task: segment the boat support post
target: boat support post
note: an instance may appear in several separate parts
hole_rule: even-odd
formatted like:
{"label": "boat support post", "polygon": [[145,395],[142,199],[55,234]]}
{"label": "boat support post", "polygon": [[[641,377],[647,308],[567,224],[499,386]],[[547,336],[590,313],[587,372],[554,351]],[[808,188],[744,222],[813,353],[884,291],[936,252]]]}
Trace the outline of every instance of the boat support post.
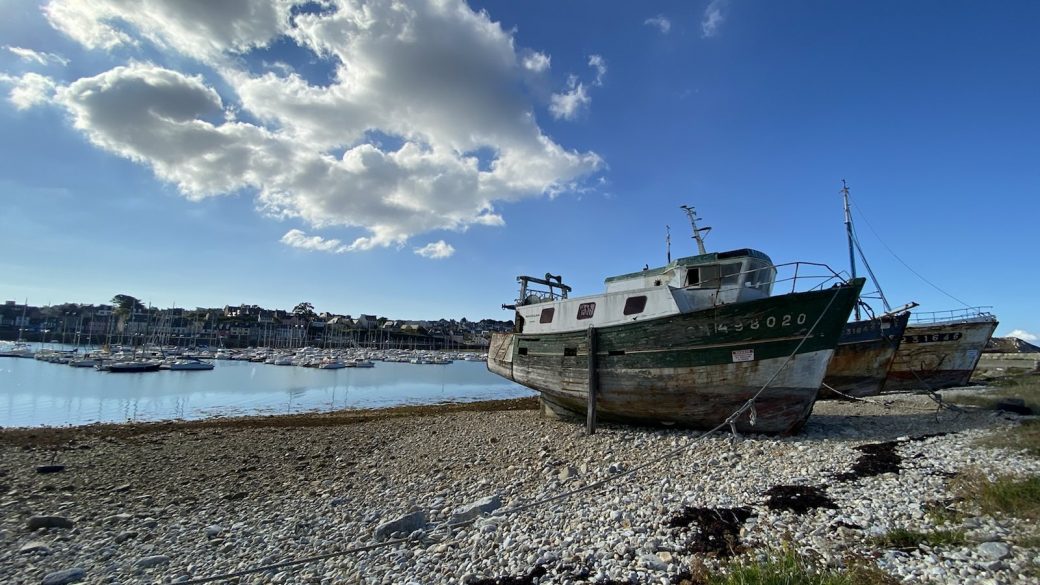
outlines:
{"label": "boat support post", "polygon": [[586,435],[591,435],[595,434],[596,426],[596,398],[598,382],[597,378],[596,349],[596,330],[591,325],[588,329],[588,337],[587,341],[588,353],[588,373],[587,406]]}

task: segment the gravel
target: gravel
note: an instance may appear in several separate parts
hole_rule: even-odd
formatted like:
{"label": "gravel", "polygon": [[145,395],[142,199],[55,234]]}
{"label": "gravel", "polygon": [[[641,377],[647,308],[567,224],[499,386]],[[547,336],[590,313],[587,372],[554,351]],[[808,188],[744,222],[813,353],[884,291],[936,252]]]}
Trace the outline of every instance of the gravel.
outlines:
{"label": "gravel", "polygon": [[[757,558],[786,542],[824,565],[840,567],[851,558],[866,559],[905,582],[976,583],[1034,582],[1040,551],[1015,544],[1028,525],[1019,520],[981,515],[969,501],[956,504],[964,519],[938,527],[924,509],[931,503],[949,501],[949,475],[972,468],[991,476],[1040,474],[1040,461],[1019,452],[979,447],[976,440],[1020,419],[1014,414],[974,410],[937,412],[928,397],[895,394],[868,402],[820,402],[802,433],[794,437],[713,435],[698,441],[698,431],[604,425],[590,438],[581,423],[542,419],[535,410],[432,408],[405,416],[353,415],[316,422],[316,417],[214,421],[198,424],[0,431],[0,583],[178,583],[410,536],[410,541],[243,576],[241,583],[478,583],[507,578],[540,583],[673,583],[696,562],[717,562],[699,550],[724,550]],[[871,539],[898,527],[918,531],[960,528],[969,536],[964,546],[922,547],[912,551],[878,549]],[[743,510],[722,542],[706,547],[697,523],[669,522],[685,511]],[[893,441],[898,467],[882,467],[877,474],[849,474],[867,451],[856,447]],[[512,513],[516,507],[613,477],[604,486]],[[65,465],[61,473],[36,473],[44,464]],[[450,530],[444,526],[453,518],[471,523]]]}

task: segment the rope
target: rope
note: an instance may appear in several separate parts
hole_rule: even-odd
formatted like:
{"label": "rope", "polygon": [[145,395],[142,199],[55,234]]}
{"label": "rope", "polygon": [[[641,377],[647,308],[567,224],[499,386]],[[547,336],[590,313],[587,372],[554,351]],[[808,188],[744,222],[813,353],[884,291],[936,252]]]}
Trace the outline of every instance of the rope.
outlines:
{"label": "rope", "polygon": [[[735,425],[740,415],[751,409],[751,421],[754,426],[756,415],[754,409],[754,402],[769,386],[794,358],[805,342],[809,339],[832,305],[841,289],[836,287],[834,293],[820,315],[792,352],[759,390],[737,410],[716,426],[682,445],[632,468],[615,474],[598,481],[558,494],[513,507],[496,510],[491,517],[502,517],[515,514],[538,507],[582,493],[591,491],[669,459],[703,440],[709,435],[729,425],[734,436],[738,435]],[[196,585],[234,578],[327,559],[392,546],[417,539],[415,535],[434,534],[445,528],[449,530],[475,523],[475,518],[467,521],[452,523],[445,521],[428,530],[417,530],[407,537],[395,539],[363,546],[242,570],[235,572],[180,582],[180,585]]]}
{"label": "rope", "polygon": [[838,395],[850,400],[864,402],[884,406],[882,407],[888,408],[891,402],[887,401],[880,402],[866,398],[853,396],[842,392],[825,383],[820,383],[823,387]]}

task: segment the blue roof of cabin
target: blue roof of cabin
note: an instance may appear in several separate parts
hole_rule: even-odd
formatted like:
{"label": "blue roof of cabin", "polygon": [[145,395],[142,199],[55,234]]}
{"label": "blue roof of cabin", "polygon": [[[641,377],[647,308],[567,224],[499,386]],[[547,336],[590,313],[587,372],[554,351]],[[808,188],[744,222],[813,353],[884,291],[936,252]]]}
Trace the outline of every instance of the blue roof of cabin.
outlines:
{"label": "blue roof of cabin", "polygon": [[662,274],[676,267],[682,266],[686,267],[716,263],[723,260],[740,259],[747,257],[764,260],[772,265],[771,259],[765,253],[751,249],[745,248],[723,252],[716,252],[676,259],[667,265],[615,276],[607,277],[604,282],[610,282],[642,276],[652,276]]}

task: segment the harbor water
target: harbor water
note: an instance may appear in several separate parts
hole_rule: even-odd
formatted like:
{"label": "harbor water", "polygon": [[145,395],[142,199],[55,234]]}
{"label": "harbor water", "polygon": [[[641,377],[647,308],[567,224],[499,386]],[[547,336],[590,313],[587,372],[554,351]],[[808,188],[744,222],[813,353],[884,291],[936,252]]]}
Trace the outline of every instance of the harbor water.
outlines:
{"label": "harbor water", "polygon": [[239,361],[216,360],[213,371],[164,371],[145,373],[110,373],[23,358],[0,357],[0,427],[24,427],[80,425],[98,422],[135,422],[227,416],[281,414],[514,398],[534,395],[530,390],[488,372],[483,361],[458,361],[445,365],[376,362],[375,367],[330,370]]}

